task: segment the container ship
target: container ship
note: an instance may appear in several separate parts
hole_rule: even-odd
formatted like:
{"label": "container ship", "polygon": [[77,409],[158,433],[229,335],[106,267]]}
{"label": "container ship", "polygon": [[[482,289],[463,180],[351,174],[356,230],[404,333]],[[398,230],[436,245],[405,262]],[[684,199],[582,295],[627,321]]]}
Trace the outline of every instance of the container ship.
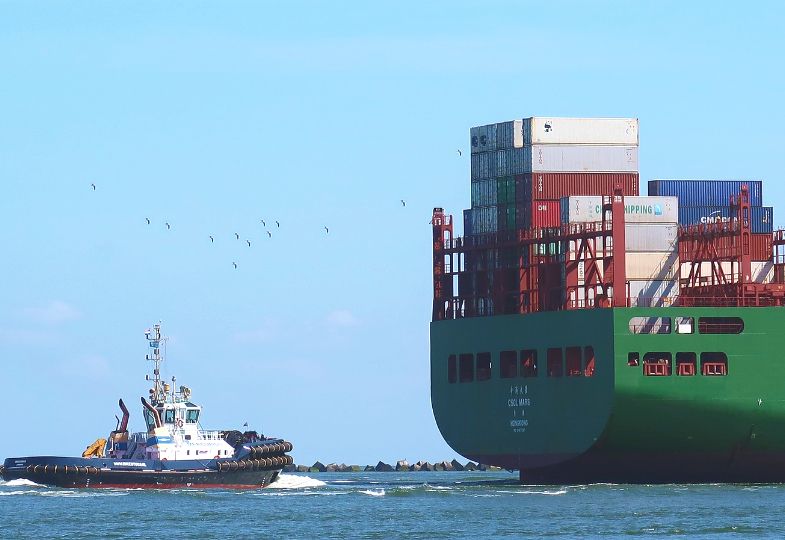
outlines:
{"label": "container ship", "polygon": [[436,207],[433,214],[433,310],[430,331],[432,408],[445,442],[468,459],[520,471],[520,481],[531,484],[596,483],[785,482],[785,285],[785,234],[773,228],[773,208],[763,205],[761,180],[649,180],[646,195],[641,195],[638,162],[639,135],[637,118],[531,118],[471,128],[471,208],[463,212],[463,237],[455,234],[453,217]]}

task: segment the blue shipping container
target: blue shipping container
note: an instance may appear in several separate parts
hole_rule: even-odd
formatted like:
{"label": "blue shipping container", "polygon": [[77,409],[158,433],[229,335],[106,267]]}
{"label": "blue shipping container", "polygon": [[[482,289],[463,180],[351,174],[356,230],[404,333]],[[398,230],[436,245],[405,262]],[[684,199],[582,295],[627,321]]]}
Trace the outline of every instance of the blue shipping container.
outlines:
{"label": "blue shipping container", "polygon": [[743,185],[747,185],[749,193],[751,206],[762,206],[762,181],[725,180],[649,180],[648,185],[648,196],[676,196],[679,200],[679,207],[703,207],[714,206],[718,207],[728,205],[731,196],[737,197]]}
{"label": "blue shipping container", "polygon": [[[684,225],[693,225],[697,224],[729,221],[733,215],[728,205],[723,206],[697,207],[679,207],[679,224]],[[773,230],[773,207],[759,207],[751,207],[751,217],[750,224],[751,232],[755,234],[766,233],[771,233]]]}
{"label": "blue shipping container", "polygon": [[472,227],[472,209],[467,209],[463,211],[463,222],[464,232],[463,236],[467,237],[472,236],[473,232]]}

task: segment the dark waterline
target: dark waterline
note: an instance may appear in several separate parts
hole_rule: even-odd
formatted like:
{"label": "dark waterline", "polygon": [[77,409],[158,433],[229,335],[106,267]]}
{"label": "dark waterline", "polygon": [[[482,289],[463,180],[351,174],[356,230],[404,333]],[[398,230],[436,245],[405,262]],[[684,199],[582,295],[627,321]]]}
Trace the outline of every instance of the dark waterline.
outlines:
{"label": "dark waterline", "polygon": [[448,473],[332,473],[286,474],[273,487],[256,491],[201,490],[71,490],[0,482],[0,513],[3,538],[107,538],[165,536],[196,538],[288,537],[293,538],[487,538],[583,537],[624,538],[644,536],[706,538],[728,537],[785,537],[785,485],[654,485],[520,486],[514,473]]}

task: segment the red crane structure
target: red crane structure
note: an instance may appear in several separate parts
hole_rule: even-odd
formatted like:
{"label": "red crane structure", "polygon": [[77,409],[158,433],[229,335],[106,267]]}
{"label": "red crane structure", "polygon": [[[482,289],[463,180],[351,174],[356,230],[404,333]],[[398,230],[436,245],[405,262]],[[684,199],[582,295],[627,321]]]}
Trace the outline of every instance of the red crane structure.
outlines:
{"label": "red crane structure", "polygon": [[[704,224],[682,227],[679,231],[679,256],[683,272],[688,275],[680,280],[679,305],[691,306],[785,306],[785,266],[781,260],[775,267],[773,282],[767,283],[755,282],[752,278],[752,246],[754,237],[750,229],[750,200],[747,186],[742,186],[739,196],[730,199],[731,217],[729,222]],[[764,247],[768,261],[773,257],[773,248],[785,245],[784,231],[776,231],[767,241]]]}
{"label": "red crane structure", "polygon": [[440,207],[433,210],[433,265],[434,287],[433,320],[546,311],[627,305],[625,250],[613,246],[625,246],[624,197],[621,186],[616,186],[613,195],[603,198],[603,221],[595,223],[565,224],[558,228],[529,229],[468,237],[453,237],[452,216],[446,216]]}
{"label": "red crane structure", "polygon": [[[466,237],[454,237],[452,216],[445,215],[441,207],[433,210],[433,269],[434,283],[433,320],[546,311],[629,306],[625,249],[613,249],[625,245],[624,198],[621,186],[616,186],[612,195],[603,197],[603,218],[601,222],[564,224],[557,228],[535,228]],[[738,196],[730,199],[731,217],[730,221],[680,227],[678,237],[680,268],[679,296],[672,305],[691,306],[785,306],[785,231],[780,230],[770,234],[752,234],[750,226],[751,207],[747,186],[743,186]],[[773,263],[772,280],[752,279],[752,260]]]}

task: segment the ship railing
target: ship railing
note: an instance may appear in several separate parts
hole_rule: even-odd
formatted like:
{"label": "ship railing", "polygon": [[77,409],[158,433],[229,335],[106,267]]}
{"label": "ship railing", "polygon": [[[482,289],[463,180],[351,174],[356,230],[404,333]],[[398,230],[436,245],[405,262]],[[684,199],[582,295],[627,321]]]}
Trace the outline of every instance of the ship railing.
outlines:
{"label": "ship railing", "polygon": [[[193,441],[218,441],[223,440],[222,432],[217,430],[198,430],[195,438],[191,439]],[[145,443],[150,436],[147,432],[135,432],[130,435],[129,440],[133,442],[141,443]]]}

